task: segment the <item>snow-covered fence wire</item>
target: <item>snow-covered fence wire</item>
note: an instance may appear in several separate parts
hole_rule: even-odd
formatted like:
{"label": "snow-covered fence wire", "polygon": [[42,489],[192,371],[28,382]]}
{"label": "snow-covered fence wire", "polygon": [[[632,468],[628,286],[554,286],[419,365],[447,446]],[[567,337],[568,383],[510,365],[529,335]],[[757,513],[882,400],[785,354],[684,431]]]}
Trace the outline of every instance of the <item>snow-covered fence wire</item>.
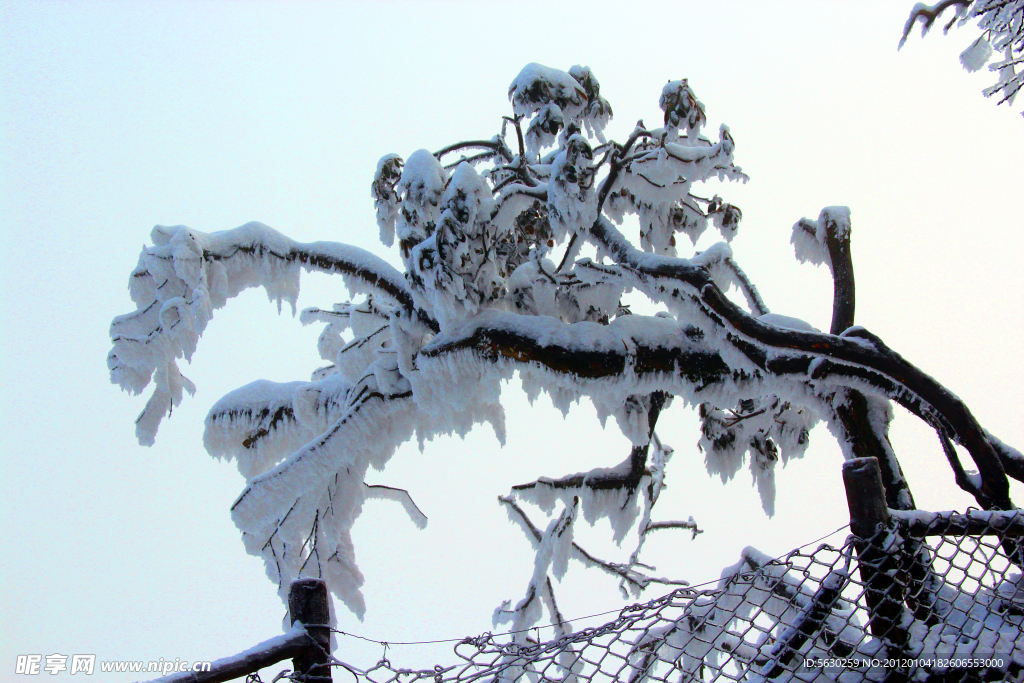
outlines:
{"label": "snow-covered fence wire", "polygon": [[[560,636],[543,642],[536,631],[466,638],[455,645],[452,663],[420,669],[398,668],[385,658],[366,670],[334,660],[357,681],[374,683],[502,681],[558,682],[723,681],[878,681],[887,680],[986,681],[1021,680],[1024,675],[1024,590],[1018,569],[1007,556],[1007,539],[1024,531],[1024,512],[897,513],[867,541],[851,534],[840,548],[824,544],[809,552],[799,549],[774,560],[748,547],[737,564],[726,569],[715,588],[683,587],[649,602],[630,605],[605,624],[571,633],[569,624],[560,624]],[[889,582],[889,590],[879,597],[877,577],[880,571]],[[896,620],[885,617],[886,601],[897,613]],[[872,560],[871,548],[885,551]]]}

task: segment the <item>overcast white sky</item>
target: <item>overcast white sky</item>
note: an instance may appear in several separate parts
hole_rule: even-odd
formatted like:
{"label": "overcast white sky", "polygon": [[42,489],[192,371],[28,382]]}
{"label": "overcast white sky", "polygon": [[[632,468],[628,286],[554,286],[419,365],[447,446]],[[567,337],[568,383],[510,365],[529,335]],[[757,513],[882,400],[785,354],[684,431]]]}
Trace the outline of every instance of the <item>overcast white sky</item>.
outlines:
{"label": "overcast white sky", "polygon": [[[105,363],[110,318],[133,309],[125,284],[153,224],[182,224],[212,232],[259,220],[298,240],[333,239],[362,246],[399,263],[378,241],[369,187],[378,157],[497,133],[510,81],[528,61],[560,68],[589,64],[617,114],[609,133],[620,138],[639,119],[658,121],[657,98],[666,80],[687,77],[707,110],[711,130],[728,123],[750,183],[711,188],[744,210],[734,252],[773,310],[828,328],[832,287],[827,271],[795,263],[789,243],[790,225],[830,204],[852,207],[858,321],[965,399],[984,427],[1020,449],[1024,444],[1019,388],[1022,384],[1024,201],[1020,179],[1024,142],[1020,114],[979,95],[992,76],[962,72],[955,56],[975,37],[968,28],[896,45],[911,2],[552,3],[456,3],[0,2],[0,328],[3,337],[0,405],[0,680],[77,680],[83,676],[15,677],[16,654],[96,654],[99,660],[216,659],[278,633],[283,609],[257,558],[246,555],[227,510],[245,483],[232,465],[211,459],[202,449],[202,417],[217,398],[252,379],[301,380],[321,364],[314,349],[319,329],[280,315],[260,291],[247,292],[216,314],[187,373],[200,388],[163,426],[152,449],[136,445],[132,422],[143,404],[109,384]],[[491,629],[490,614],[503,599],[519,600],[530,576],[530,547],[495,500],[514,484],[622,461],[629,448],[612,424],[603,432],[589,403],[577,406],[565,421],[543,396],[531,409],[514,382],[508,394],[508,444],[501,450],[489,429],[401,450],[375,481],[408,488],[431,522],[421,533],[390,503],[369,502],[353,534],[368,607],[363,623],[339,609],[341,629],[389,642],[459,637]],[[779,474],[778,514],[767,520],[745,471],[727,485],[705,475],[693,411],[677,403],[662,419],[658,434],[675,448],[661,518],[694,516],[707,532],[692,543],[683,534],[655,539],[645,557],[663,574],[698,582],[713,579],[748,543],[774,555],[833,531],[847,521],[838,449],[826,429],[816,429],[808,455]],[[893,438],[921,508],[962,508],[972,501],[957,492],[934,435],[900,412]],[[611,579],[576,568],[557,591],[567,617],[596,613],[622,605]],[[339,280],[306,278],[299,308],[348,299]],[[375,662],[382,649],[343,637],[337,656],[362,666]],[[395,665],[426,667],[447,650],[393,647]],[[602,526],[578,532],[604,551]]]}

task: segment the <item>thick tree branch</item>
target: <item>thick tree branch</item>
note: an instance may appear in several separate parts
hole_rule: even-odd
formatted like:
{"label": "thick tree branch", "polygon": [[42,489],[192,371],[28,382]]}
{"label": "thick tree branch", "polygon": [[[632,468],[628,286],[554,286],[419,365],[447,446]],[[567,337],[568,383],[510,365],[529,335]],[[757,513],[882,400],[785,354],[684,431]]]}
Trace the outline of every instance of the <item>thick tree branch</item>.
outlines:
{"label": "thick tree branch", "polygon": [[[870,339],[837,336],[782,328],[765,323],[745,313],[722,293],[707,270],[678,259],[654,258],[636,251],[604,218],[598,218],[590,234],[619,261],[654,279],[677,283],[696,292],[699,304],[714,321],[758,343],[780,351],[795,351],[866,369],[882,375],[904,391],[890,397],[916,412],[922,408],[913,405],[917,400],[926,405],[970,453],[982,477],[982,491],[986,497],[985,508],[1011,509],[1008,484],[1000,459],[967,406],[956,396],[872,335]],[[794,359],[779,357],[784,365]],[[765,369],[774,371],[767,358]]]}
{"label": "thick tree branch", "polygon": [[834,408],[836,416],[842,427],[855,458],[873,457],[878,460],[886,496],[886,503],[890,509],[910,510],[915,508],[914,500],[907,481],[894,455],[887,437],[879,433],[871,421],[867,400],[863,393],[855,390],[847,390],[844,397],[839,396],[845,392],[837,392],[833,399],[836,404]]}
{"label": "thick tree branch", "polygon": [[[888,506],[893,509],[915,509],[914,501],[908,484],[886,434],[881,432],[871,419],[867,398],[854,388],[834,393],[832,398],[836,418],[842,426],[854,457],[875,457],[879,463]],[[802,218],[797,225],[812,239],[817,239],[817,229],[825,229],[825,240],[834,287],[833,310],[830,333],[839,336],[854,325],[855,299],[854,271],[850,247],[851,237],[849,222],[839,223],[830,212],[824,210],[818,224]]]}
{"label": "thick tree branch", "polygon": [[[735,374],[719,354],[702,345],[684,343],[685,331],[679,330],[681,345],[668,347],[636,339],[634,349],[616,348],[610,344],[572,348],[547,341],[544,337],[510,326],[489,327],[480,325],[467,334],[454,339],[441,339],[423,348],[419,355],[425,358],[436,358],[462,350],[474,349],[488,360],[506,359],[524,363],[533,363],[558,373],[568,374],[587,379],[598,379],[622,376],[628,370],[636,376],[681,378],[700,388],[721,382]],[[579,328],[581,337],[587,332],[594,332],[592,323],[576,323],[587,327]],[[575,325],[557,324],[572,331]],[[603,330],[617,331],[613,326],[603,326]]]}
{"label": "thick tree branch", "polygon": [[829,254],[834,287],[833,314],[830,329],[831,334],[839,335],[854,324],[855,304],[855,289],[854,272],[850,245],[851,236],[848,230],[844,230],[831,216],[825,216],[826,244]]}

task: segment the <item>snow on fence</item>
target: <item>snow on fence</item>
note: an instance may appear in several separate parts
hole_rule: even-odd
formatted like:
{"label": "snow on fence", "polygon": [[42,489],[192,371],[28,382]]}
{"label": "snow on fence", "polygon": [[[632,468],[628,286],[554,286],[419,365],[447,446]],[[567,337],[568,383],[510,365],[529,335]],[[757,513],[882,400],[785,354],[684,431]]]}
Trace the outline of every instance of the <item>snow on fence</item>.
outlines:
{"label": "snow on fence", "polygon": [[[545,642],[490,635],[467,639],[455,646],[455,663],[422,670],[398,669],[384,659],[365,671],[347,664],[343,665],[357,680],[378,683],[421,681],[639,682],[644,681],[851,681],[914,680],[971,681],[1020,680],[1024,671],[1024,594],[1018,595],[1017,575],[999,542],[991,537],[941,536],[931,544],[903,534],[908,527],[901,519],[865,543],[853,536],[839,549],[824,544],[812,552],[795,551],[780,559],[770,559],[748,548],[739,564],[728,569],[716,590],[679,589],[650,602],[625,607],[613,621]],[[860,563],[858,553],[870,546],[886,550],[883,566]],[[947,520],[937,516],[928,533],[943,531]],[[879,571],[892,583],[889,591],[880,593]],[[888,619],[884,607],[891,602],[900,618]]]}
{"label": "snow on fence", "polygon": [[[345,662],[343,646],[329,661],[339,679],[367,683],[511,681],[574,683],[592,682],[703,681],[1019,681],[1024,680],[1024,582],[1021,577],[1024,511],[950,513],[906,512],[887,510],[876,460],[864,457],[847,463],[843,470],[851,512],[851,534],[840,548],[824,544],[809,552],[799,549],[775,559],[748,547],[737,564],[725,569],[715,589],[681,588],[652,601],[627,606],[610,622],[573,633],[567,622],[556,626],[561,636],[544,642],[528,637],[537,630],[497,635],[488,633],[456,643],[451,663],[417,670],[397,668],[385,658],[365,670]],[[328,681],[330,677],[285,673],[273,680]],[[254,672],[246,680],[261,681]]]}

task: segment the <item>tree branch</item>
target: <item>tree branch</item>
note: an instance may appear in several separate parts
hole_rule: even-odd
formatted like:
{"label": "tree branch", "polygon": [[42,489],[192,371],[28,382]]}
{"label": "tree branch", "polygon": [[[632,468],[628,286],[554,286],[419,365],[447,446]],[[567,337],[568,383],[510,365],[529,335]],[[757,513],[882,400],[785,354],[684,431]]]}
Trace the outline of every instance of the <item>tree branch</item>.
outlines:
{"label": "tree branch", "polygon": [[[869,333],[870,339],[861,334],[856,338],[785,329],[764,323],[741,310],[722,293],[707,270],[680,259],[656,258],[640,253],[606,220],[599,217],[590,234],[619,261],[654,279],[687,285],[696,292],[699,305],[714,322],[731,329],[749,339],[778,351],[794,351],[862,368],[880,374],[902,390],[890,397],[914,412],[931,412],[970,453],[982,477],[982,490],[986,499],[983,505],[988,508],[1008,509],[1012,507],[1006,476],[997,454],[968,408],[959,398]],[[787,364],[796,359],[780,357],[766,360],[763,368],[774,373],[771,363]]]}
{"label": "tree branch", "polygon": [[900,49],[905,43],[907,38],[915,23],[920,20],[923,25],[923,30],[926,34],[938,17],[946,10],[951,7],[966,8],[970,6],[974,0],[943,0],[932,6],[927,6],[921,3],[915,6],[905,24],[902,36],[899,43]]}
{"label": "tree branch", "polygon": [[478,140],[474,141],[466,141],[452,144],[434,153],[433,156],[439,160],[445,155],[452,152],[464,149],[483,148],[490,150],[504,157],[508,161],[512,160],[511,156],[507,154],[507,147],[497,140]]}
{"label": "tree branch", "polygon": [[[437,358],[462,350],[474,350],[489,361],[504,359],[524,363],[534,363],[552,371],[587,379],[597,379],[618,377],[629,371],[639,377],[660,378],[681,378],[701,388],[732,378],[734,373],[717,352],[697,343],[669,347],[640,339],[633,339],[635,347],[628,350],[617,333],[620,328],[614,322],[597,331],[592,323],[567,324],[552,320],[551,324],[558,327],[563,338],[578,338],[587,340],[587,346],[572,347],[548,342],[536,329],[518,329],[513,325],[503,326],[500,320],[510,314],[496,314],[493,327],[479,324],[455,339],[440,337],[422,349],[419,355],[424,358]],[[680,337],[685,340],[686,330],[680,330]],[[547,321],[536,319],[540,325]]]}
{"label": "tree branch", "polygon": [[829,254],[834,287],[833,314],[830,330],[831,334],[838,335],[854,324],[855,304],[855,279],[850,245],[851,236],[848,230],[844,230],[831,216],[826,214],[823,218],[825,220],[826,244]]}
{"label": "tree branch", "polygon": [[[643,590],[651,583],[670,585],[686,586],[691,585],[687,581],[653,577],[642,574],[634,570],[630,566],[602,560],[592,555],[574,541],[572,545],[575,559],[579,560],[586,564],[599,568],[608,573],[619,578],[639,590]],[[525,511],[509,496],[499,496],[498,501],[506,505],[518,515],[524,527],[532,537],[535,543],[539,543],[543,535],[542,531],[532,523]]]}

